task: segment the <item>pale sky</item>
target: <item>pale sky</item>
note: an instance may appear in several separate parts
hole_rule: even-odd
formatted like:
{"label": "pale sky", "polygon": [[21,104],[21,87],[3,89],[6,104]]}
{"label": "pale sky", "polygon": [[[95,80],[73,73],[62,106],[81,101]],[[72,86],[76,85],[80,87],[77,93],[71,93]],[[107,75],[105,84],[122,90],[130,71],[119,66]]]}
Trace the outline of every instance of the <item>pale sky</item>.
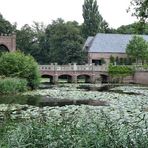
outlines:
{"label": "pale sky", "polygon": [[[42,22],[46,25],[52,22],[52,20],[56,20],[58,18],[62,18],[66,21],[71,21],[75,20],[81,24],[83,22],[82,11],[82,6],[84,2],[84,0],[0,0],[0,12],[4,17],[4,18],[8,20],[12,23],[17,22],[19,28],[25,24],[27,24],[31,25],[33,21]],[[126,25],[134,22],[136,19],[135,17],[131,17],[131,14],[126,12],[126,10],[130,4],[130,0],[97,0],[99,8],[100,13],[107,22],[108,22],[110,27],[116,28],[122,25]]]}

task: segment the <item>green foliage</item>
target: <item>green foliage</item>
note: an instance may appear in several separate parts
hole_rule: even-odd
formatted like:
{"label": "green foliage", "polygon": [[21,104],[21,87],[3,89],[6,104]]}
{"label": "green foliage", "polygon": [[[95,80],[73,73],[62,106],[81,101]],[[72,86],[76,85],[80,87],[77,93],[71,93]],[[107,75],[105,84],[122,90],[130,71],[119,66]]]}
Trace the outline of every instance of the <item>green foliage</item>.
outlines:
{"label": "green foliage", "polygon": [[95,0],[84,0],[83,10],[83,14],[84,22],[82,27],[82,31],[85,39],[86,38],[89,36],[94,36],[99,32],[106,32],[107,28],[108,30],[108,25],[106,21],[104,21],[98,10],[98,8],[97,1]]}
{"label": "green foliage", "polygon": [[124,58],[119,58],[119,62],[121,66],[122,65],[124,64]]}
{"label": "green foliage", "polygon": [[27,81],[25,79],[13,78],[3,78],[5,79],[0,78],[0,94],[15,94],[21,92],[23,92],[27,90]]}
{"label": "green foliage", "polygon": [[15,30],[16,32],[16,25],[13,25],[8,21],[4,18],[3,17],[1,13],[0,14],[0,34],[10,34],[14,32]]}
{"label": "green foliage", "polygon": [[34,37],[35,39],[35,34],[30,26],[26,24],[27,25],[25,25],[20,29],[22,30],[18,30],[17,33],[16,44],[17,42],[17,48],[21,50],[22,51],[27,54],[30,53],[30,55],[33,51],[32,52],[33,48],[33,47],[35,43],[34,41],[33,43]]}
{"label": "green foliage", "polygon": [[[114,121],[108,116],[103,112],[100,119],[95,119],[92,114],[87,114],[86,119],[78,119],[82,121],[78,121],[75,116],[72,116],[76,114],[73,110],[70,116],[66,117],[64,112],[62,115],[63,117],[59,120],[57,119],[53,121],[45,121],[41,119],[30,121],[30,120],[20,123],[11,125],[11,127],[7,126],[10,127],[5,129],[5,132],[0,140],[0,147],[14,147],[37,148],[45,148],[49,147],[56,148],[70,148],[68,147],[77,148],[90,147],[94,148],[98,147],[103,148],[128,148],[126,147],[142,148],[147,147],[148,143],[147,139],[148,137],[145,131],[147,130],[147,125],[144,126],[145,130],[137,128],[137,126],[131,122],[129,123],[125,120],[119,118],[119,122]],[[137,122],[141,122],[140,118]]]}
{"label": "green foliage", "polygon": [[105,62],[104,58],[99,59],[101,60],[101,65],[106,63],[106,60]]}
{"label": "green foliage", "polygon": [[115,61],[115,59],[111,54],[110,59],[110,63],[114,65]]}
{"label": "green foliage", "polygon": [[110,59],[110,64],[115,65],[131,65],[132,63],[131,59],[127,57],[128,58],[117,58],[119,57],[114,58],[111,54]]}
{"label": "green foliage", "polygon": [[143,61],[147,60],[148,56],[148,44],[142,37],[138,36],[133,36],[132,40],[130,40],[128,46],[127,44],[126,52],[129,57],[135,60],[136,60],[137,63],[140,59],[141,62],[145,62]]}
{"label": "green foliage", "polygon": [[24,53],[32,55],[40,64],[48,64],[52,63],[65,64],[72,62],[80,63],[85,62],[86,55],[85,54],[82,50],[83,43],[84,41],[81,35],[80,27],[77,22],[65,22],[61,19],[56,19],[58,20],[54,21],[46,27],[42,24],[35,22],[34,21],[34,26],[31,27],[28,25],[23,26],[21,29],[17,31],[17,48],[24,52]]}
{"label": "green foliage", "polygon": [[109,74],[113,77],[121,77],[119,76],[124,77],[130,75],[131,75],[135,72],[134,71],[131,67],[123,65],[119,65],[117,66],[110,64],[109,67],[109,71],[108,69]]}
{"label": "green foliage", "polygon": [[81,64],[79,63],[83,63],[85,60],[85,53],[82,51],[83,39],[80,32],[79,26],[77,22],[66,22],[66,23],[61,19],[59,19],[55,21],[54,20],[52,24],[47,26],[46,33],[48,43],[48,47],[50,47],[49,52],[49,62],[56,62],[59,64],[66,64],[75,62]]}
{"label": "green foliage", "polygon": [[20,30],[17,30],[17,39],[16,37],[17,48],[22,51],[26,54],[30,54],[31,55],[41,64],[45,64],[49,58],[49,52],[48,54],[49,47],[46,46],[47,42],[46,41],[45,31],[45,27],[42,23],[38,23],[34,22],[34,25],[31,27],[28,25],[27,24],[23,26]]}
{"label": "green foliage", "polygon": [[116,65],[120,65],[120,62],[118,57],[117,56],[115,60],[116,64]]}
{"label": "green foliage", "polygon": [[148,24],[143,24],[140,22],[136,22],[138,23],[135,23],[127,25],[123,25],[118,28],[117,29],[117,33],[124,34],[148,34]]}
{"label": "green foliage", "polygon": [[13,52],[9,53],[4,53],[0,58],[0,75],[3,75],[7,77],[14,77],[23,78],[27,80],[28,84],[32,89],[36,88],[39,84],[40,76],[39,72],[38,65],[35,61],[33,57],[29,56],[27,56],[24,54],[20,52]]}
{"label": "green foliage", "polygon": [[132,15],[136,16],[136,17],[140,18],[140,21],[143,22],[147,20],[148,16],[148,0],[131,0],[131,4],[129,10],[132,11]]}
{"label": "green foliage", "polygon": [[148,64],[144,64],[143,67],[144,69],[148,69]]}

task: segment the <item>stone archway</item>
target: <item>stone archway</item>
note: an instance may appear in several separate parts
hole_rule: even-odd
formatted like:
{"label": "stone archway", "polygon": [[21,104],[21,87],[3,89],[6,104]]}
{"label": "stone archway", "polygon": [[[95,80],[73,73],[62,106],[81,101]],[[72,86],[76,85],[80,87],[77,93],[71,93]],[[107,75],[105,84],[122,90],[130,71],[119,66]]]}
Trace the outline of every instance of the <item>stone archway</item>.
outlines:
{"label": "stone archway", "polygon": [[101,83],[108,83],[109,81],[109,76],[105,74],[102,74],[100,75],[101,79]]}
{"label": "stone archway", "polygon": [[0,45],[7,48],[9,52],[11,52],[16,50],[16,35],[0,35]]}
{"label": "stone archway", "polygon": [[72,83],[72,76],[68,74],[62,74],[58,76],[58,81],[61,81],[59,80],[63,81],[64,84],[64,82],[71,83]]}
{"label": "stone archway", "polygon": [[91,83],[91,76],[86,74],[81,74],[77,76],[77,82],[80,83]]}
{"label": "stone archway", "polygon": [[2,53],[7,52],[9,52],[9,50],[5,45],[1,44],[0,45],[0,55],[1,57]]}
{"label": "stone archway", "polygon": [[53,76],[52,75],[44,74],[40,76],[43,78],[41,79],[48,79],[46,80],[42,80],[42,83],[53,83]]}
{"label": "stone archway", "polygon": [[3,44],[0,44],[0,52],[9,52],[9,51],[8,47]]}

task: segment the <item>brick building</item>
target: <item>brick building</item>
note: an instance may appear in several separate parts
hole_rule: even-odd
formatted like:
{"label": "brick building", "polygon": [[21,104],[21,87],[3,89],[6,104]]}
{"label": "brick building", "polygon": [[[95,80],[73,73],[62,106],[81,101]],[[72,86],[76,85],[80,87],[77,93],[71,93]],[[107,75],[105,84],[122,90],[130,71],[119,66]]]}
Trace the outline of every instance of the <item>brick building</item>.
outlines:
{"label": "brick building", "polygon": [[[107,65],[110,61],[110,57],[113,56],[115,59],[116,57],[121,58],[125,58],[127,57],[126,53],[126,49],[127,45],[131,39],[132,39],[133,35],[123,34],[110,34],[98,33],[96,36],[92,37],[88,37],[88,38],[85,43],[83,49],[87,51],[88,53],[88,62],[89,64],[94,63],[97,65],[101,65],[102,58],[104,60]],[[142,36],[147,42],[148,40],[148,35],[139,35]]]}

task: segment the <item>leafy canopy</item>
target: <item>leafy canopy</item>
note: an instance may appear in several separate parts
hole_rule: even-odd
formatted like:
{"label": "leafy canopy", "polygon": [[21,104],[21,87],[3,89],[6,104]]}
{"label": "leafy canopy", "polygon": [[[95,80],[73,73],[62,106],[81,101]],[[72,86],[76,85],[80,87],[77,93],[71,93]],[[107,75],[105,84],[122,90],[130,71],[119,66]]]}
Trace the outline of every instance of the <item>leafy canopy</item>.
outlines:
{"label": "leafy canopy", "polygon": [[87,36],[92,36],[96,35],[99,32],[106,32],[106,31],[108,28],[108,24],[107,22],[103,20],[103,18],[100,14],[98,10],[98,8],[97,1],[95,0],[84,0],[83,11],[83,15],[82,13],[84,20],[84,22],[82,27],[82,31],[85,38],[89,37]]}
{"label": "leafy canopy", "polygon": [[12,25],[9,21],[4,18],[0,12],[0,34],[10,34],[14,32],[15,30],[16,32],[16,24]]}
{"label": "leafy canopy", "polygon": [[61,19],[59,19],[55,21],[54,20],[52,24],[47,26],[46,33],[47,39],[49,50],[49,57],[50,62],[56,62],[59,64],[66,64],[74,62],[78,63],[82,63],[84,61],[85,57],[85,53],[82,51],[83,39],[80,32],[79,26],[77,22],[65,22]]}
{"label": "leafy canopy", "polygon": [[133,15],[137,16],[140,20],[141,21],[146,21],[148,17],[148,0],[131,0],[131,4],[129,10],[134,10],[132,11],[132,15]]}
{"label": "leafy canopy", "polygon": [[137,23],[133,23],[128,25],[123,25],[118,28],[117,29],[117,33],[124,34],[148,34],[148,24],[143,25],[145,24],[142,25],[141,22],[135,22]]}
{"label": "leafy canopy", "polygon": [[148,57],[148,43],[142,38],[144,37],[138,36],[133,36],[132,40],[130,40],[128,45],[127,46],[126,51],[127,55],[138,62],[138,60],[142,61],[142,62],[146,60]]}

